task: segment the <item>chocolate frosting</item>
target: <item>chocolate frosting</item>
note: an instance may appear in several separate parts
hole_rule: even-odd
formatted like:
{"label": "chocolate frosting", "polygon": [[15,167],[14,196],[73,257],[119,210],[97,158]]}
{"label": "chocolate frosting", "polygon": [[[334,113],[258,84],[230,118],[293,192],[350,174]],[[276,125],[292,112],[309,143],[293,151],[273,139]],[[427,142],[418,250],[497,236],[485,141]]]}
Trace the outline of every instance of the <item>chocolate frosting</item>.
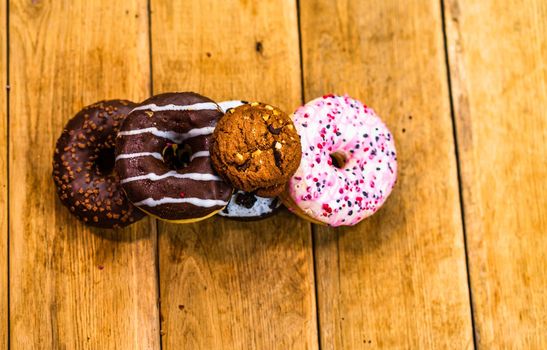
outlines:
{"label": "chocolate frosting", "polygon": [[[126,119],[117,137],[116,168],[120,176],[122,185],[130,200],[140,208],[162,219],[174,221],[204,218],[223,208],[228,203],[233,189],[215,173],[211,165],[209,146],[214,128],[218,119],[223,115],[217,104],[208,98],[195,93],[184,92],[182,93],[167,93],[154,96],[144,101],[133,110]],[[164,151],[173,144],[190,149],[190,162],[186,167],[176,170],[166,164]]]}
{"label": "chocolate frosting", "polygon": [[119,183],[118,175],[113,171],[115,138],[121,123],[129,112],[135,106],[133,102],[122,100],[102,101],[86,107],[73,117],[66,125],[56,145],[53,163],[53,177],[60,200],[77,218],[90,225],[105,228],[114,228],[123,227],[144,217],[144,213],[133,206],[126,197]]}

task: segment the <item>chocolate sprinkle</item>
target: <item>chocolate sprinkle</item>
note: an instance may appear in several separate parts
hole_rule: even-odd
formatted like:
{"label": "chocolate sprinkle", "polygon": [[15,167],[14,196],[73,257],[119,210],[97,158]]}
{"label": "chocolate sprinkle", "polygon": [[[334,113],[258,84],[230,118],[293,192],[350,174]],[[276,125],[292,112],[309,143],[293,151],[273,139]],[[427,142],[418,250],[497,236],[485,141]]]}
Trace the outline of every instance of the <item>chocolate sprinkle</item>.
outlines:
{"label": "chocolate sprinkle", "polygon": [[126,197],[119,183],[118,174],[113,170],[115,159],[114,148],[116,135],[120,125],[135,104],[129,101],[119,100],[98,102],[83,109],[68,122],[56,145],[53,166],[53,177],[60,200],[78,219],[90,225],[103,228],[118,228],[126,226],[143,218],[145,214],[133,206]]}

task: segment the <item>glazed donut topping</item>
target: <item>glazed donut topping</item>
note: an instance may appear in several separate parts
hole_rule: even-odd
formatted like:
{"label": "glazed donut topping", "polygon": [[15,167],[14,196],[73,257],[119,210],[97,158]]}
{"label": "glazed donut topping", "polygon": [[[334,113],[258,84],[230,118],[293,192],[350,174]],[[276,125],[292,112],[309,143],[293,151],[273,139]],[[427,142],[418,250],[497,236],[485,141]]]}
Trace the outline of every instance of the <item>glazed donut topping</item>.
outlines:
{"label": "glazed donut topping", "polygon": [[[118,135],[117,144],[116,168],[120,175],[122,185],[131,201],[145,211],[162,219],[173,221],[196,221],[209,216],[220,210],[228,203],[232,190],[212,169],[209,149],[210,139],[217,121],[222,115],[218,105],[210,99],[194,93],[168,93],[152,97],[133,109]],[[183,161],[182,156],[188,158]]]}
{"label": "glazed donut topping", "polygon": [[294,113],[293,120],[300,135],[303,149],[302,161],[299,168],[289,182],[288,195],[300,210],[314,219],[332,226],[353,225],[376,212],[389,195],[396,181],[397,167],[395,146],[392,135],[374,111],[360,102],[347,96],[326,95],[312,101],[301,107]]}
{"label": "glazed donut topping", "polygon": [[120,100],[98,102],[86,107],[68,122],[56,146],[53,165],[53,178],[57,188],[57,192],[62,203],[67,206],[74,215],[84,222],[94,226],[106,228],[114,228],[123,227],[144,217],[144,213],[134,207],[126,197],[121,188],[117,173],[113,171],[115,157],[114,152],[116,134],[127,114],[134,106],[133,102]]}

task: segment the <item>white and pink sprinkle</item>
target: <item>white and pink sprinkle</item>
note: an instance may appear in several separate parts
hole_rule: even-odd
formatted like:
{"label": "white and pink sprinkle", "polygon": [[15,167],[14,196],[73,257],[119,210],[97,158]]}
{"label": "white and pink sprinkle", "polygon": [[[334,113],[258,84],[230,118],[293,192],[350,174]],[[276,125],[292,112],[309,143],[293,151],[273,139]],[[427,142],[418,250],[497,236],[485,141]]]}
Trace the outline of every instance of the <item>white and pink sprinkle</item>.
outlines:
{"label": "white and pink sprinkle", "polygon": [[[376,212],[389,196],[397,178],[397,159],[393,136],[375,112],[359,101],[346,96],[326,95],[308,102],[293,114],[293,120],[301,139],[303,153],[300,166],[289,182],[289,194],[299,208],[314,219],[332,226],[352,226]],[[336,153],[343,154],[346,159],[345,164],[340,168],[334,165],[330,155]]]}

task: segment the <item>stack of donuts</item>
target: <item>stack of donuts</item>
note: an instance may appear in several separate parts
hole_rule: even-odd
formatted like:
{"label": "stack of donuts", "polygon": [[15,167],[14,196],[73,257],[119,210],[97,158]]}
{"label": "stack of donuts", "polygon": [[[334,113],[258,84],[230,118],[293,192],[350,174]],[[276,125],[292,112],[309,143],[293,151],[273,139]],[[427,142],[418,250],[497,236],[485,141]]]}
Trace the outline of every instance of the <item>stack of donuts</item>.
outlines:
{"label": "stack of donuts", "polygon": [[101,101],[84,108],[68,122],[56,144],[53,163],[53,177],[59,198],[71,213],[86,224],[103,228],[122,228],[143,218],[148,214],[162,220],[178,223],[192,223],[218,214],[229,219],[256,220],[270,216],[283,204],[292,212],[315,223],[333,226],[352,226],[376,212],[386,200],[395,184],[397,173],[396,151],[392,134],[371,108],[348,96],[325,95],[309,102],[290,115],[269,104],[239,100],[218,102],[192,92],[158,94],[138,104],[124,100]]}

